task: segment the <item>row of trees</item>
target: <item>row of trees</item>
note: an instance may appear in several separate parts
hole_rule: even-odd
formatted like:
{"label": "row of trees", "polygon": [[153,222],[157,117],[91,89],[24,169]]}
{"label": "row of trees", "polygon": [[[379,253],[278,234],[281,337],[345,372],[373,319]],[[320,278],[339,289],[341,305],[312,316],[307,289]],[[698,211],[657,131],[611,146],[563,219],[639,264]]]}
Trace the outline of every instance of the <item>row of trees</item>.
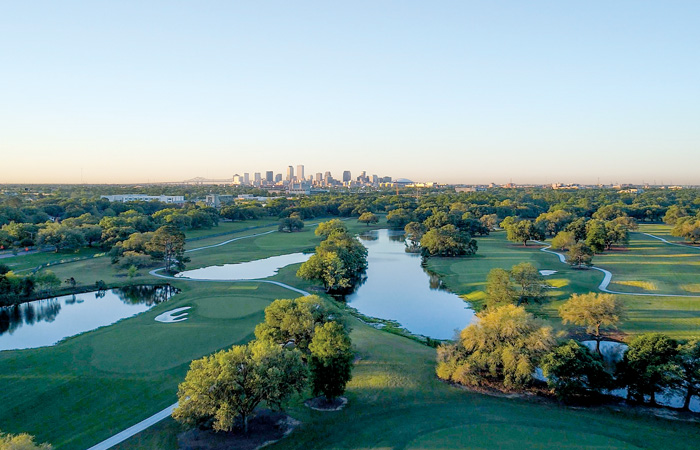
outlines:
{"label": "row of trees", "polygon": [[591,352],[587,347],[573,340],[558,343],[551,328],[521,307],[511,304],[490,307],[478,314],[478,321],[464,329],[456,342],[442,345],[438,349],[436,373],[442,379],[473,386],[502,386],[513,389],[520,389],[535,384],[535,368],[541,368],[550,387],[556,395],[565,400],[576,400],[597,395],[604,391],[627,387],[629,400],[656,404],[656,396],[660,393],[674,390],[684,395],[683,409],[688,409],[692,397],[700,393],[700,345],[699,341],[677,341],[659,333],[640,335],[631,341],[621,360],[611,371],[606,368],[600,350],[600,343],[604,335],[603,330],[616,327],[625,316],[625,311],[620,301],[612,294],[590,294],[574,295],[558,309],[563,322],[584,327],[596,341],[595,351]]}
{"label": "row of trees", "polygon": [[277,300],[265,309],[265,321],[255,328],[255,339],[246,345],[239,345],[192,362],[184,382],[180,384],[178,391],[179,407],[172,413],[175,419],[187,425],[209,426],[218,431],[230,431],[239,424],[247,434],[249,419],[258,405],[264,401],[268,407],[280,409],[294,395],[302,393],[310,386],[314,395],[323,395],[328,402],[343,394],[351,375],[353,356],[351,341],[345,324],[341,322],[339,313],[315,295],[289,300]]}
{"label": "row of trees", "polygon": [[17,303],[17,300],[29,298],[37,294],[42,295],[51,295],[54,290],[61,286],[61,280],[51,270],[46,270],[32,274],[22,275],[14,273],[5,264],[0,264],[0,306]]}
{"label": "row of trees", "polygon": [[147,266],[156,261],[162,261],[166,272],[175,273],[184,270],[185,264],[190,259],[184,256],[185,248],[185,234],[172,225],[166,225],[159,228],[154,232],[134,232],[125,240],[117,243],[109,253],[113,264],[120,263],[125,267],[134,267],[138,268]]}

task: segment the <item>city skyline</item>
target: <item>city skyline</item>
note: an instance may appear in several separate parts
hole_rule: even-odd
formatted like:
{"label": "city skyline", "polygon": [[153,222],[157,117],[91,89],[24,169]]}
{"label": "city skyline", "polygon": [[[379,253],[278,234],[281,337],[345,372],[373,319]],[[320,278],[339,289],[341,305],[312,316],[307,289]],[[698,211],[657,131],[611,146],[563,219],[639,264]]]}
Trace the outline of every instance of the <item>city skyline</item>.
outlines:
{"label": "city skyline", "polygon": [[15,2],[7,5],[0,20],[0,37],[13,45],[0,46],[0,57],[8,63],[0,76],[0,147],[5,168],[0,183],[124,183],[177,181],[195,177],[228,178],[240,168],[265,168],[272,161],[308,161],[307,173],[350,170],[355,174],[369,166],[373,173],[441,183],[507,183],[600,182],[639,183],[656,179],[675,184],[700,184],[696,169],[700,164],[700,54],[699,3],[682,1],[671,4],[624,1],[578,4],[544,1],[537,7],[519,2],[488,3],[360,2],[343,5],[311,2],[303,6],[274,1],[267,5],[212,3],[210,7],[154,1],[101,4],[79,1],[67,4]]}

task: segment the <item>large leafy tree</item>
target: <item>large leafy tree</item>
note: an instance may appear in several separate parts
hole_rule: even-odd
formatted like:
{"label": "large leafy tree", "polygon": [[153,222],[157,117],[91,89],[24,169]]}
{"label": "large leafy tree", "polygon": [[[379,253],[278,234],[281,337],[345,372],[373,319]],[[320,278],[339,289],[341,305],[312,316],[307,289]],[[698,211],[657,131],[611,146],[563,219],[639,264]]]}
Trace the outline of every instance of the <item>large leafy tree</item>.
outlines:
{"label": "large leafy tree", "polygon": [[678,343],[673,339],[660,333],[651,333],[638,336],[631,341],[621,361],[617,366],[616,373],[618,382],[628,388],[628,397],[643,403],[645,396],[649,396],[651,405],[656,405],[656,394],[663,392],[666,388],[674,386],[677,382],[680,369],[677,362],[678,352]]}
{"label": "large leafy tree", "polygon": [[379,222],[379,218],[374,214],[371,212],[366,212],[362,214],[358,217],[358,222],[363,223],[365,223],[368,227],[370,223],[375,224]]}
{"label": "large leafy tree", "polygon": [[595,356],[584,346],[573,340],[568,341],[556,347],[542,359],[542,367],[544,375],[548,377],[548,384],[560,399],[567,401],[582,397],[587,397],[599,392],[603,389],[611,387],[612,377],[605,369],[601,357]]}
{"label": "large leafy tree", "polygon": [[566,260],[572,267],[580,269],[590,267],[592,263],[594,252],[589,246],[582,242],[579,242],[570,247],[568,252],[566,255]]}
{"label": "large leafy tree", "polygon": [[347,233],[347,227],[344,222],[339,219],[332,219],[332,220],[320,223],[315,231],[315,235],[320,236],[326,238],[332,234],[338,232]]}
{"label": "large leafy tree", "polygon": [[544,355],[549,352],[555,342],[551,327],[545,326],[522,308],[514,305],[507,305],[491,310],[487,310],[478,315],[479,320],[462,331],[458,342],[451,344],[445,344],[438,348],[437,375],[441,378],[468,385],[481,385],[499,381],[506,387],[521,387],[530,383],[535,369]]}
{"label": "large leafy tree", "polygon": [[163,260],[166,272],[172,272],[174,267],[179,272],[184,269],[184,265],[188,260],[184,255],[185,237],[184,233],[175,227],[170,225],[166,225],[157,229],[153,234],[150,241],[146,245],[146,249],[154,258]]}
{"label": "large leafy tree", "polygon": [[352,351],[350,338],[345,328],[337,322],[331,321],[317,327],[313,338],[309,346],[311,354],[310,367],[313,383],[313,389],[314,395],[324,395],[327,400],[331,400],[343,394],[346,386],[351,377],[352,362],[354,356]]}
{"label": "large leafy tree", "polygon": [[573,294],[568,301],[559,308],[559,314],[565,324],[571,323],[575,325],[586,327],[586,331],[592,335],[596,341],[596,352],[600,354],[600,342],[602,339],[602,329],[607,328],[616,328],[619,323],[625,316],[625,309],[623,304],[615,295],[609,294],[591,292],[587,294]]}
{"label": "large leafy tree", "polygon": [[690,402],[693,396],[700,395],[700,340],[693,340],[681,344],[678,349],[679,383],[678,389],[683,392],[684,398],[683,410],[689,410]]}
{"label": "large leafy tree", "polygon": [[453,225],[449,224],[439,228],[433,228],[426,232],[421,239],[420,243],[424,256],[449,256],[472,255],[477,251],[478,247],[476,241],[472,239],[470,235],[460,231]]}
{"label": "large leafy tree", "polygon": [[265,320],[256,326],[255,335],[258,340],[270,341],[280,345],[286,345],[291,343],[303,353],[308,355],[309,347],[317,327],[332,320],[337,320],[339,316],[338,312],[330,307],[317,296],[313,295],[292,299],[282,299],[273,301],[265,310]]}
{"label": "large leafy tree", "polygon": [[487,276],[487,284],[486,289],[487,299],[486,303],[489,309],[493,309],[497,307],[509,304],[512,304],[517,297],[517,293],[514,288],[508,271],[500,268],[495,268],[490,270]]}
{"label": "large leafy tree", "polygon": [[545,238],[545,234],[542,228],[539,224],[536,224],[529,220],[515,220],[508,223],[504,220],[502,224],[506,230],[508,240],[512,242],[522,243],[526,247],[529,240],[541,240]]}
{"label": "large leafy tree", "polygon": [[543,295],[544,291],[545,282],[543,277],[531,263],[524,262],[516,265],[511,268],[510,275],[516,284],[520,287],[518,304],[531,299],[538,299]]}
{"label": "large leafy tree", "polygon": [[248,432],[248,420],[258,405],[264,401],[269,407],[278,408],[287,401],[291,395],[305,388],[308,372],[302,361],[300,350],[288,350],[268,341],[253,341],[247,345],[236,346],[192,362],[184,382],[179,385],[178,392],[179,406],[173,412],[173,417],[180,422],[190,425],[199,425],[211,421],[215,431],[232,431],[238,419],[242,423],[244,432]]}

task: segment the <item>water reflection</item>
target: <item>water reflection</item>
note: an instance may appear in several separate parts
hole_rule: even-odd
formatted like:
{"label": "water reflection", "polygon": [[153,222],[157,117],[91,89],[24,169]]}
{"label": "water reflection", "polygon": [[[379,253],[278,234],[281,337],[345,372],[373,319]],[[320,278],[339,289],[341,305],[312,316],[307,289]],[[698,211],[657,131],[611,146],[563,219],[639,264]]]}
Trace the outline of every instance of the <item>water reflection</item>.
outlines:
{"label": "water reflection", "polygon": [[0,350],[22,349],[53,345],[64,338],[107,325],[147,310],[159,303],[168,300],[176,291],[170,286],[131,286],[125,288],[62,296],[0,308]]}
{"label": "water reflection", "polygon": [[364,283],[357,287],[354,293],[345,297],[348,303],[362,313],[369,316],[398,321],[404,327],[412,332],[438,339],[452,339],[457,330],[461,330],[474,320],[474,314],[469,305],[456,295],[446,291],[439,277],[426,271],[421,265],[421,258],[419,254],[405,252],[404,236],[402,232],[379,230],[366,233],[360,237],[368,250],[368,267]]}
{"label": "water reflection", "polygon": [[204,267],[199,269],[188,270],[177,274],[176,277],[203,280],[224,280],[257,279],[266,278],[275,275],[279,269],[292,264],[302,263],[308,260],[313,254],[297,253],[276,256],[247,262]]}

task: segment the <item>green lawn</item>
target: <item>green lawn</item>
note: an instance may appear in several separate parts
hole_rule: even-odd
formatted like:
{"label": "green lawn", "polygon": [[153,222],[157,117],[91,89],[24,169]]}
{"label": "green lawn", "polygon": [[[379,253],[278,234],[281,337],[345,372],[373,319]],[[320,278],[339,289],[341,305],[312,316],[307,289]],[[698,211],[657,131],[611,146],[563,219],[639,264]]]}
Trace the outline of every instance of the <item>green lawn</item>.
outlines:
{"label": "green lawn", "polygon": [[[427,267],[441,276],[448,288],[479,307],[485,298],[484,290],[487,273],[494,267],[508,269],[521,261],[531,262],[538,270],[549,269],[559,271],[545,279],[556,288],[548,291],[548,297],[543,304],[530,306],[532,311],[551,320],[559,327],[557,309],[572,293],[599,292],[598,287],[603,278],[602,272],[591,270],[575,270],[560,262],[556,256],[539,251],[539,246],[530,245],[526,247],[508,242],[503,232],[498,232],[486,237],[478,238],[479,250],[474,258],[431,258]],[[667,244],[640,233],[647,232],[661,236],[664,230],[668,231],[670,227],[663,225],[642,225],[639,232],[631,233],[629,248],[610,251],[594,256],[594,264],[610,271],[614,275],[609,288],[620,292],[663,294],[700,295],[700,250],[691,249]],[[700,337],[700,298],[621,295],[629,311],[629,319],[622,324],[621,331],[631,334],[650,332],[664,332],[676,338],[689,338]]]}
{"label": "green lawn", "polygon": [[38,266],[46,264],[59,264],[62,262],[80,258],[93,257],[102,254],[104,251],[94,248],[82,248],[74,252],[41,252],[0,259],[0,263],[7,265],[12,270],[16,272],[21,272],[33,269]]}
{"label": "green lawn", "polygon": [[[304,407],[298,398],[288,409],[290,415],[302,421],[304,425],[286,439],[271,447],[275,449],[420,449],[507,448],[518,449],[603,448],[624,449],[645,448],[668,449],[694,449],[700,436],[700,428],[695,424],[664,420],[635,414],[632,410],[621,413],[602,408],[578,409],[522,399],[504,398],[476,394],[438,381],[434,374],[435,350],[404,338],[380,331],[354,321],[352,339],[360,359],[356,364],[347,394],[350,403],[343,411],[328,413],[312,411]],[[176,435],[183,430],[177,423],[170,419],[126,441],[117,449],[177,449]]]}
{"label": "green lawn", "polygon": [[[290,298],[297,295],[280,287],[259,283],[213,283],[174,281],[183,293],[143,314],[70,339],[52,348],[0,352],[0,378],[5,388],[0,393],[0,430],[13,433],[28,432],[60,449],[84,449],[174,403],[178,383],[182,381],[191,360],[252,338],[253,329],[263,318],[263,308],[276,298]],[[348,392],[350,403],[345,410],[334,413],[313,412],[302,406],[299,398],[290,407],[291,414],[304,422],[304,426],[274,448],[286,449],[337,448],[494,448],[498,442],[504,448],[562,448],[562,440],[571,448],[696,448],[700,433],[697,425],[599,409],[573,409],[552,404],[479,395],[439,382],[434,375],[435,350],[405,338],[377,330],[352,319],[353,339],[359,358]],[[558,280],[551,300],[538,310],[545,315],[572,292],[584,292],[601,282],[602,274],[592,271],[571,271],[554,258],[535,249],[507,245],[501,233],[479,240],[479,258],[431,259],[430,269],[444,271],[446,284],[458,293],[478,295],[490,267],[508,267],[527,259],[541,269],[561,270],[549,279]],[[274,233],[241,240],[216,248],[191,253],[191,268],[209,264],[242,261],[313,248],[319,240],[311,227],[300,233]],[[638,308],[624,331],[659,328],[658,314],[678,314],[681,307],[691,316],[683,334],[695,321],[693,302],[679,300],[666,310],[652,296],[642,300],[625,300]],[[127,282],[104,257],[54,267],[61,279],[72,276],[87,284],[101,278],[109,283]],[[118,447],[124,449],[175,449],[178,424],[168,419]],[[192,306],[188,321],[166,325],[152,320],[157,314],[181,306]],[[307,290],[313,285],[294,276],[297,265],[284,268],[273,278]],[[368,228],[349,219],[350,231],[357,232]],[[135,280],[147,283],[152,277],[143,275]]]}
{"label": "green lawn", "polygon": [[209,236],[237,233],[250,228],[273,226],[278,227],[279,218],[264,218],[263,219],[240,221],[231,222],[225,221],[219,222],[218,226],[208,229],[189,230],[185,233],[187,240],[198,240],[203,238]]}

